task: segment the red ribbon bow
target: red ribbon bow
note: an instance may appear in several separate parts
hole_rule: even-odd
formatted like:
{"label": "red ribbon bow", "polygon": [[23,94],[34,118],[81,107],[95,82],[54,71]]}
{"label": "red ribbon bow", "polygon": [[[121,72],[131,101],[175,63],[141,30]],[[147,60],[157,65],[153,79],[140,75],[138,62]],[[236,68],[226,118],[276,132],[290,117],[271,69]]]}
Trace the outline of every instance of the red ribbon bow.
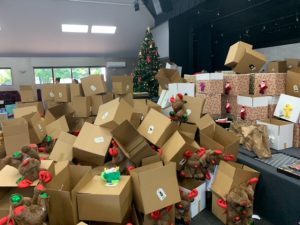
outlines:
{"label": "red ribbon bow", "polygon": [[229,101],[227,100],[225,108],[226,109],[226,113],[231,113],[231,105]]}
{"label": "red ribbon bow", "polygon": [[259,93],[261,94],[265,94],[265,92],[268,87],[269,86],[267,86],[265,81],[262,81],[259,85],[259,90],[260,88]]}
{"label": "red ribbon bow", "polygon": [[114,148],[110,148],[109,150],[109,154],[113,157],[114,157],[118,156],[119,152],[118,149]]}
{"label": "red ribbon bow", "polygon": [[188,150],[184,152],[184,156],[185,158],[189,158],[192,157],[193,153],[191,150]]}
{"label": "red ribbon bow", "polygon": [[226,82],[225,87],[225,93],[227,96],[232,88],[231,87],[231,86],[229,82]]}
{"label": "red ribbon bow", "polygon": [[40,171],[39,174],[39,180],[43,181],[45,183],[49,183],[52,179],[52,175],[49,171],[43,170],[45,171]]}
{"label": "red ribbon bow", "polygon": [[32,185],[33,182],[27,179],[25,179],[21,181],[18,183],[18,188],[27,188]]}
{"label": "red ribbon bow", "polygon": [[226,201],[222,199],[218,199],[217,201],[217,205],[222,208],[225,209],[229,208],[228,207],[227,202]]}
{"label": "red ribbon bow", "polygon": [[159,209],[158,211],[155,211],[151,213],[151,218],[154,220],[159,220],[161,216]]}
{"label": "red ribbon bow", "polygon": [[10,218],[8,217],[10,216],[7,216],[0,219],[0,225],[15,225],[14,220]]}
{"label": "red ribbon bow", "polygon": [[246,118],[246,108],[243,106],[242,105],[240,112],[240,116],[242,120],[245,120]]}

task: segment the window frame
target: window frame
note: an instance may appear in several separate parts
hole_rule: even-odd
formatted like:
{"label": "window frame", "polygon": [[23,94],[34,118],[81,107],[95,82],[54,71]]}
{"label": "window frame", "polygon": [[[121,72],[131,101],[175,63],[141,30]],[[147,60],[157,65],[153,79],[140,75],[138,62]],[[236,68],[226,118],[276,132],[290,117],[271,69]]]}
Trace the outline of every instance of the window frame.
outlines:
{"label": "window frame", "polygon": [[0,67],[0,69],[9,69],[11,73],[11,82],[12,80],[11,84],[7,85],[0,85],[0,87],[9,87],[14,85],[13,73],[13,69],[10,67]]}

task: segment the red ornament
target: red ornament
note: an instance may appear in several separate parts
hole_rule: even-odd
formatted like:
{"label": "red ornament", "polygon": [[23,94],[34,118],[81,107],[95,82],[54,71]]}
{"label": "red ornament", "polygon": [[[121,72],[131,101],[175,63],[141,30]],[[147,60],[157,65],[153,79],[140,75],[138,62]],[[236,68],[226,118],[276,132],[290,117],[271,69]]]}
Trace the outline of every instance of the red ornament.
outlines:
{"label": "red ornament", "polygon": [[149,63],[151,62],[151,57],[149,56],[148,55],[146,60],[148,64]]}
{"label": "red ornament", "polygon": [[265,94],[265,92],[268,87],[266,83],[266,81],[262,81],[259,85],[259,90],[260,88],[259,93],[261,94]]}
{"label": "red ornament", "polygon": [[224,109],[226,109],[226,113],[231,113],[231,105],[229,101],[227,100],[226,104],[226,108]]}
{"label": "red ornament", "polygon": [[142,81],[142,77],[140,75],[138,78],[139,83],[140,82]]}
{"label": "red ornament", "polygon": [[245,120],[246,118],[246,108],[243,106],[242,105],[240,112],[240,116],[242,120]]}

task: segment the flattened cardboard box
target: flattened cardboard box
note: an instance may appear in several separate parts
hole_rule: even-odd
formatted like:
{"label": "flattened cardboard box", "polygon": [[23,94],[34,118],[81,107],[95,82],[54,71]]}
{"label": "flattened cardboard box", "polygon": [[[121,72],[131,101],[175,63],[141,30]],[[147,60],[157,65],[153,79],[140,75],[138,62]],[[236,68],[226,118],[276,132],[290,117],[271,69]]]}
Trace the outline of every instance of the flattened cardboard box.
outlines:
{"label": "flattened cardboard box", "polygon": [[28,103],[16,102],[16,106],[17,108],[21,108],[31,106],[35,106],[37,107],[37,111],[41,114],[39,115],[44,115],[44,107],[42,102],[32,102]]}
{"label": "flattened cardboard box", "polygon": [[63,103],[48,109],[46,112],[45,117],[45,123],[46,125],[52,122],[53,122],[63,116],[66,116],[66,118],[71,117],[74,112],[74,109],[67,103]]}
{"label": "flattened cardboard box", "polygon": [[126,120],[130,120],[131,116],[133,112],[133,108],[124,100],[117,98],[100,106],[98,112],[97,117],[94,124],[103,127],[111,129],[114,129],[124,121]]}
{"label": "flattened cardboard box", "polygon": [[70,84],[70,97],[72,102],[74,96],[75,97],[83,96],[83,92],[82,85],[80,84]]}
{"label": "flattened cardboard box", "polygon": [[268,63],[268,70],[267,68],[268,73],[286,73],[287,71],[287,62],[285,61],[273,61]]}
{"label": "flattened cardboard box", "polygon": [[[285,93],[286,79],[287,76],[286,73],[258,73],[254,75],[255,79],[254,88],[254,92],[253,94],[257,96],[261,95],[270,96],[274,96],[279,95],[283,93]],[[263,83],[264,84],[268,87],[267,88],[263,94],[260,93],[260,87]]]}
{"label": "flattened cardboard box", "polygon": [[[249,74],[224,74],[224,93],[227,95],[231,95],[235,96],[242,95],[247,95],[249,94],[250,76]],[[228,90],[228,93],[226,93],[226,90]]]}
{"label": "flattened cardboard box", "polygon": [[100,105],[104,104],[112,100],[113,100],[113,94],[111,93],[107,93],[105,94],[99,95],[95,95],[91,96],[92,106],[92,115],[97,115]]}
{"label": "flattened cardboard box", "polygon": [[138,166],[140,165],[143,158],[152,156],[156,154],[156,153],[151,147],[143,136],[141,136],[131,124],[126,120],[113,130],[111,133],[114,138],[114,139],[118,144],[120,148],[126,156],[127,157]]}
{"label": "flattened cardboard box", "polygon": [[17,108],[13,109],[14,114],[14,118],[20,118],[24,116],[29,115],[29,114],[37,112],[37,107],[35,106],[26,106],[28,107]]}
{"label": "flattened cardboard box", "polygon": [[288,71],[287,77],[286,80],[286,94],[289,95],[296,97],[300,97],[300,70],[299,73],[291,71]]}
{"label": "flattened cardboard box", "polygon": [[54,101],[55,97],[54,90],[54,85],[52,84],[43,84],[41,89],[42,91],[42,100],[45,101]]}
{"label": "flattened cardboard box", "polygon": [[176,163],[171,162],[163,166],[162,162],[159,162],[131,170],[130,173],[133,183],[133,193],[134,201],[138,211],[148,214],[152,212],[176,203],[180,201],[179,188],[177,179],[176,174]]}
{"label": "flattened cardboard box", "polygon": [[98,165],[100,166],[104,164],[105,157],[108,149],[110,145],[112,138],[110,131],[104,128],[86,122],[83,126],[73,146],[73,151],[74,157],[86,162],[92,163],[94,165]]}
{"label": "flattened cardboard box", "polygon": [[[47,184],[47,191],[51,197],[50,200],[49,219],[50,225],[64,225],[62,224],[71,225],[76,225],[78,221],[77,205],[76,192],[90,180],[93,176],[90,167],[69,165],[64,162],[60,162],[57,164],[64,164],[60,170],[49,184]],[[62,211],[66,216],[62,216]]]}
{"label": "flattened cardboard box", "polygon": [[192,123],[196,123],[200,118],[203,113],[204,108],[206,100],[206,99],[201,96],[194,97],[184,96],[184,101],[186,101],[185,107],[187,111],[188,115],[188,122]]}
{"label": "flattened cardboard box", "polygon": [[92,109],[92,105],[91,107],[92,101],[91,103],[91,98],[90,96],[86,97],[82,97],[78,96],[80,97],[73,97],[71,105],[75,112],[74,115],[74,117],[88,117],[91,115]]}
{"label": "flattened cardboard box", "polygon": [[125,75],[123,76],[112,76],[112,92],[115,94],[123,94],[132,93],[133,91],[133,78],[130,76]]}
{"label": "flattened cardboard box", "polygon": [[46,124],[46,129],[47,135],[51,136],[53,139],[57,139],[59,136],[61,132],[69,132],[69,130],[70,130],[65,116],[63,116],[53,122],[47,125]]}
{"label": "flattened cardboard box", "polygon": [[183,80],[177,70],[171,69],[165,69],[163,68],[159,70],[158,74],[155,75],[155,77],[158,81],[159,84],[162,89],[168,89],[168,84],[171,83],[183,83]]}
{"label": "flattened cardboard box", "polygon": [[54,87],[55,101],[58,102],[69,102],[71,101],[70,88],[70,84],[55,84]]}
{"label": "flattened cardboard box", "polygon": [[91,96],[93,95],[105,93],[107,90],[106,84],[104,80],[104,76],[102,75],[91,75],[89,76],[81,79],[81,81],[85,97],[86,96]]}
{"label": "flattened cardboard box", "polygon": [[30,143],[34,143],[37,144],[41,143],[46,136],[46,128],[42,119],[39,113],[33,113],[22,117],[28,122],[28,126],[30,139]]}
{"label": "flattened cardboard box", "polygon": [[7,155],[11,155],[15,152],[20,150],[23,146],[30,144],[28,125],[27,121],[23,118],[19,118],[17,119],[13,119],[2,121],[2,128],[4,140],[4,143]]}
{"label": "flattened cardboard box", "polygon": [[128,210],[131,206],[132,200],[132,185],[131,181],[130,176],[122,176],[118,185],[113,187],[106,185],[106,182],[102,180],[99,176],[95,176],[78,190],[76,195],[77,201],[78,211],[78,215],[80,220],[96,221],[102,221],[120,223],[122,222]]}
{"label": "flattened cardboard box", "polygon": [[49,159],[56,161],[63,161],[67,160],[68,161],[72,161],[73,157],[73,146],[76,140],[76,136],[69,134],[65,132],[61,132],[58,138],[55,143],[54,147],[51,153],[50,154]]}
{"label": "flattened cardboard box", "polygon": [[146,116],[139,127],[138,128],[138,132],[148,140],[155,145],[159,147],[162,147],[163,145],[169,138],[177,129],[178,128],[176,124],[174,123],[167,117],[153,109],[150,109],[149,113]]}
{"label": "flattened cardboard box", "polygon": [[35,87],[36,86],[30,85],[20,85],[20,90],[21,102],[33,102],[37,101],[37,91]]}

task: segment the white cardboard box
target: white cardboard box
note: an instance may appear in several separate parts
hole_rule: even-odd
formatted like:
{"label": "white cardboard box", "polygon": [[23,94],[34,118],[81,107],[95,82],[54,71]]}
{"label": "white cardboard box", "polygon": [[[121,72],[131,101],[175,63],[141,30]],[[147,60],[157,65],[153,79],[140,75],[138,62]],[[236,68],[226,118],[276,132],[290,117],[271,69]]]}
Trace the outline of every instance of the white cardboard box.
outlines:
{"label": "white cardboard box", "polygon": [[274,113],[274,116],[287,120],[291,122],[297,123],[299,122],[300,110],[300,98],[283,94],[281,94]]}
{"label": "white cardboard box", "polygon": [[175,97],[178,93],[182,93],[181,94],[193,97],[195,97],[195,84],[193,83],[170,83],[168,87],[169,90],[171,95]]}
{"label": "white cardboard box", "polygon": [[261,107],[268,106],[269,102],[269,100],[268,96],[257,97],[247,96],[238,96],[237,99],[237,104],[240,105],[248,107]]}
{"label": "white cardboard box", "polygon": [[279,100],[279,96],[267,96],[268,98],[268,104],[271,105],[277,105],[277,104]]}
{"label": "white cardboard box", "polygon": [[162,90],[161,94],[157,103],[157,104],[161,106],[162,109],[166,108],[170,106],[171,106],[170,98],[172,97],[171,91],[169,90]]}
{"label": "white cardboard box", "polygon": [[202,74],[196,74],[196,78],[197,82],[199,80],[223,80],[223,73],[204,73]]}
{"label": "white cardboard box", "polygon": [[293,135],[294,125],[293,123],[280,120],[276,119],[268,119],[266,120],[258,120],[257,123],[258,124],[266,125],[268,130],[270,145],[271,148],[278,150],[280,150],[288,148],[293,147]]}

